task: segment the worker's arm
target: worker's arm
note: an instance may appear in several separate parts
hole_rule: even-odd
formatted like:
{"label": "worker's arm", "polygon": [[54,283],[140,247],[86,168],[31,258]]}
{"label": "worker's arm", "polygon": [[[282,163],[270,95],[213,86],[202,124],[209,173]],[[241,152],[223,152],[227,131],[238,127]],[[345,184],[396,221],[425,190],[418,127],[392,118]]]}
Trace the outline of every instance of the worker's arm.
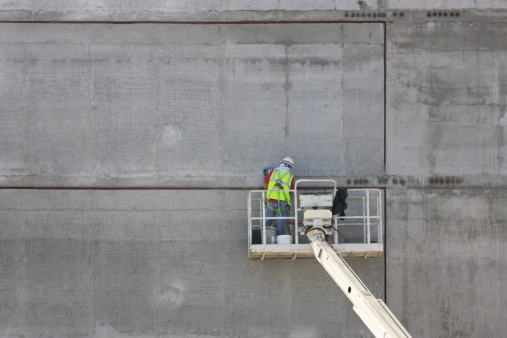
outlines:
{"label": "worker's arm", "polygon": [[263,184],[264,189],[267,189],[268,187],[269,182],[271,174],[272,174],[273,170],[270,170],[266,176],[264,178],[264,186]]}

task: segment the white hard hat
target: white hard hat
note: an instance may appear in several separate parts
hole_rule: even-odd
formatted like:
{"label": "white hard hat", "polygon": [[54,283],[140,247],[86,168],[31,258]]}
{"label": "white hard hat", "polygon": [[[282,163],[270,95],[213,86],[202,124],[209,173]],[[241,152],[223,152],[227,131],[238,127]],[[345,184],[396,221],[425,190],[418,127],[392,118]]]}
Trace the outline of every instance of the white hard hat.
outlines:
{"label": "white hard hat", "polygon": [[294,167],[293,166],[293,159],[290,157],[285,157],[281,162],[281,163],[286,165],[290,168]]}

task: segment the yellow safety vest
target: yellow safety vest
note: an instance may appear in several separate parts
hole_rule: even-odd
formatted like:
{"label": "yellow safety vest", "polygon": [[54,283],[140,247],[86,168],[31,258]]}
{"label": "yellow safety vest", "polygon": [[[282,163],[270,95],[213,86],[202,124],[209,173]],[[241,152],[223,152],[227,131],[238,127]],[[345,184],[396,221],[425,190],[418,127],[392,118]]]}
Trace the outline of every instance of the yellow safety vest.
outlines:
{"label": "yellow safety vest", "polygon": [[267,189],[268,191],[266,197],[268,200],[271,199],[282,201],[286,201],[288,205],[291,205],[290,200],[290,196],[289,192],[292,184],[293,176],[290,172],[286,172],[278,169],[274,169],[270,177]]}

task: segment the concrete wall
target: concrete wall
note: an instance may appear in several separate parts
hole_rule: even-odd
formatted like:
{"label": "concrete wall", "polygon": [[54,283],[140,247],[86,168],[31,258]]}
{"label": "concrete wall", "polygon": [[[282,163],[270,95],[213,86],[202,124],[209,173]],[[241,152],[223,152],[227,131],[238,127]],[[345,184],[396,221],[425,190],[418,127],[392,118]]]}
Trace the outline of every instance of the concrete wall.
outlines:
{"label": "concrete wall", "polygon": [[386,251],[383,259],[348,261],[376,297],[383,298],[414,337],[499,337],[506,331],[507,297],[501,285],[506,276],[505,255],[506,124],[505,6],[495,1],[465,2],[436,1],[422,5],[415,1],[279,2],[152,2],[142,8],[136,3],[51,1],[45,4],[17,1],[0,5],[0,321],[1,337],[266,337],[367,337],[372,336],[328,275],[315,261],[251,261],[247,260],[246,191],[261,187],[262,169],[288,155],[294,157],[296,177],[331,177],[345,187],[367,186],[386,187]]}
{"label": "concrete wall", "polygon": [[130,25],[5,23],[3,27],[3,62],[6,68],[2,73],[9,123],[2,126],[3,141],[7,144],[0,171],[7,181],[20,185],[125,185],[197,184],[201,186],[244,185],[245,175],[250,186],[258,184],[262,168],[274,164],[284,154],[298,154],[298,175],[355,175],[361,167],[364,174],[375,174],[383,171],[384,108],[383,103],[383,27],[381,23],[361,24],[304,24],[221,25],[143,24]]}
{"label": "concrete wall", "polygon": [[505,292],[502,281],[505,277],[506,265],[504,258],[506,251],[505,225],[507,218],[505,207],[506,189],[478,189],[409,189],[389,194],[389,221],[387,273],[387,296],[391,306],[398,310],[412,335],[423,337],[500,337],[506,328],[505,317]]}
{"label": "concrete wall", "polygon": [[[247,234],[245,230],[245,191],[183,190],[174,191],[156,190],[142,191],[52,190],[1,190],[2,224],[1,335],[5,337],[34,336],[108,337],[153,336],[181,337],[294,336],[368,336],[368,331],[353,311],[349,302],[318,263],[313,260],[291,261],[251,261],[247,259]],[[379,297],[383,295],[383,270],[377,260],[350,262],[352,266]]]}
{"label": "concrete wall", "polygon": [[506,328],[504,313],[507,305],[502,285],[506,269],[504,258],[507,238],[505,202],[506,111],[506,80],[505,61],[506,53],[502,37],[507,33],[507,26],[502,22],[464,22],[460,23],[431,22],[411,24],[399,23],[389,25],[388,56],[387,172],[408,175],[406,189],[397,188],[388,191],[387,296],[404,317],[414,335],[424,337],[460,337],[501,336]]}

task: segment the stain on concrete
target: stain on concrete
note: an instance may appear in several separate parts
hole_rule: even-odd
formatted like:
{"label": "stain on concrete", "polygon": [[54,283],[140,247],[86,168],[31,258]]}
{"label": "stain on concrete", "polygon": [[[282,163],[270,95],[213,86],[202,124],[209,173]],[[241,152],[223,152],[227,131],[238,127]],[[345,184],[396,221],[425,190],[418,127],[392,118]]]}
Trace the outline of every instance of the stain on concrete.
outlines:
{"label": "stain on concrete", "polygon": [[504,146],[505,146],[506,142],[504,127],[501,125],[496,125],[495,128],[497,143],[498,147],[500,148]]}
{"label": "stain on concrete", "polygon": [[177,126],[167,125],[169,126],[164,127],[161,133],[161,140],[164,145],[168,146],[172,146],[176,144],[183,139],[183,131]]}
{"label": "stain on concrete", "polygon": [[506,140],[504,128],[502,125],[497,125],[495,128],[497,144],[498,149],[497,150],[497,159],[499,167],[502,168],[505,159],[504,156],[504,152],[502,151],[506,144]]}
{"label": "stain on concrete", "polygon": [[166,310],[171,309],[176,309],[181,307],[185,300],[185,297],[182,291],[178,288],[172,286],[168,286],[167,288],[160,298],[160,304],[162,308]]}
{"label": "stain on concrete", "polygon": [[[340,62],[336,60],[333,60],[320,57],[308,57],[310,58],[291,57],[290,56],[286,59],[280,58],[270,58],[266,60],[271,64],[280,66],[289,67],[292,65],[298,65],[305,66],[303,65],[312,66],[319,66],[323,68],[330,66],[336,66],[340,65]],[[257,62],[265,61],[265,59],[258,59]],[[257,61],[251,60],[255,63]],[[248,59],[248,61],[252,59]]]}

